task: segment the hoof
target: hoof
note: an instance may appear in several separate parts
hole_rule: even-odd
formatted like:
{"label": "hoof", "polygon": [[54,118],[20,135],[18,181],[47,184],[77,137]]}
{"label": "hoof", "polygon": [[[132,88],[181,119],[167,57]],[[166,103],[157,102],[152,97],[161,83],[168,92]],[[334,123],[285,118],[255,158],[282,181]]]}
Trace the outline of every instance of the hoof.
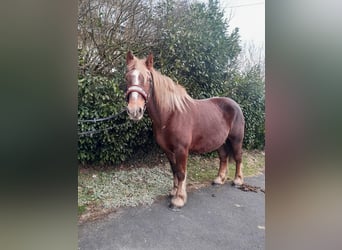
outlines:
{"label": "hoof", "polygon": [[169,209],[174,212],[180,212],[181,211],[181,207],[178,207],[174,205],[172,203],[169,205]]}
{"label": "hoof", "polygon": [[222,178],[219,176],[218,175],[212,183],[212,185],[220,185],[224,184],[225,180],[225,178]]}
{"label": "hoof", "polygon": [[186,201],[186,197],[181,198],[180,196],[176,197],[173,197],[171,200],[171,204],[175,207],[180,208],[184,206]]}
{"label": "hoof", "polygon": [[220,186],[222,184],[216,183],[214,180],[212,183],[213,186]]}
{"label": "hoof", "polygon": [[241,186],[243,183],[243,179],[239,177],[237,178],[235,178],[232,185],[237,186]]}

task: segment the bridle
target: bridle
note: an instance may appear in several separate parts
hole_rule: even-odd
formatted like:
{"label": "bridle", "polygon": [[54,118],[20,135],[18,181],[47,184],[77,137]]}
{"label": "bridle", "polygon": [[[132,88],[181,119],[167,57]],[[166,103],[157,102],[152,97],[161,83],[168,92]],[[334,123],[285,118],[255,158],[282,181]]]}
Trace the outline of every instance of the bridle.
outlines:
{"label": "bridle", "polygon": [[139,82],[138,84],[132,84],[128,87],[125,95],[126,97],[127,102],[128,102],[128,98],[129,96],[132,92],[136,92],[141,95],[144,99],[145,100],[144,111],[146,108],[146,106],[150,98],[152,92],[153,86],[153,76],[151,72],[147,70],[149,78],[148,80],[150,85],[149,89],[149,93],[146,93],[146,92],[142,87],[143,84]]}

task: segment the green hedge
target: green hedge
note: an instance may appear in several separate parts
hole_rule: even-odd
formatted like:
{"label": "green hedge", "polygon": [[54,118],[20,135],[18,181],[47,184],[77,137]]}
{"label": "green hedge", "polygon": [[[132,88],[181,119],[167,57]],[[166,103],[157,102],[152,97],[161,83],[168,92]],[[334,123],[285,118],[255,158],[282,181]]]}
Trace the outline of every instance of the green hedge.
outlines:
{"label": "green hedge", "polygon": [[[159,7],[155,9],[156,13],[150,21],[156,27],[155,44],[144,43],[144,41],[138,44],[129,44],[116,48],[115,53],[107,53],[105,57],[100,57],[102,61],[96,66],[108,65],[116,71],[105,74],[91,63],[92,59],[86,46],[79,50],[79,96],[78,119],[91,119],[105,117],[119,113],[126,105],[123,91],[119,86],[124,86],[125,56],[128,49],[132,50],[138,56],[147,56],[146,50],[150,48],[155,56],[155,68],[182,84],[193,98],[203,98],[215,96],[224,96],[231,97],[239,103],[245,116],[246,123],[244,148],[264,148],[265,142],[265,91],[264,81],[260,76],[260,70],[256,67],[245,73],[240,73],[237,68],[236,59],[241,50],[239,43],[239,35],[238,28],[228,33],[228,25],[224,18],[224,14],[219,7],[219,1],[213,0],[206,4],[195,1],[188,5],[183,6],[181,1],[161,1]],[[155,144],[153,137],[151,121],[146,114],[144,119],[136,123],[128,119],[128,115],[124,113],[112,120],[96,123],[79,123],[79,131],[97,130],[107,128],[111,129],[89,136],[80,136],[78,143],[78,161],[83,164],[118,164],[130,158],[142,150],[149,151]],[[109,51],[113,51],[111,43],[102,43]],[[112,54],[116,55],[115,60],[111,61]]]}
{"label": "green hedge", "polygon": [[241,106],[245,119],[245,123],[244,148],[251,149],[264,149],[265,145],[265,82],[260,76],[260,70],[257,66],[244,73],[239,73],[235,72],[229,79],[226,86],[227,89],[225,95],[235,100]]}
{"label": "green hedge", "polygon": [[[79,136],[78,145],[78,159],[81,164],[117,164],[126,160],[141,148],[146,150],[148,146],[153,145],[153,140],[151,128],[151,122],[149,118],[145,118],[141,121],[137,123],[128,119],[128,115],[124,112],[112,120],[95,123],[88,122],[84,123],[79,122],[79,132],[84,131],[98,130],[111,128],[95,134]],[[119,79],[112,79],[100,76],[85,75],[78,80],[78,99],[79,97],[78,116],[78,120],[107,117],[114,114],[118,114],[126,105],[124,98],[124,93],[119,87]]]}
{"label": "green hedge", "polygon": [[224,18],[224,13],[220,10],[218,1],[209,1],[207,4],[194,1],[189,8],[176,8],[177,4],[170,0],[171,7],[172,11],[164,25],[165,32],[162,35],[163,38],[158,45],[153,50],[157,58],[156,63],[156,68],[160,69],[161,73],[165,74],[185,87],[193,98],[201,99],[221,95],[223,91],[226,72],[229,66],[228,63],[233,64],[241,50],[239,43],[239,34],[237,28],[228,33],[228,25]]}

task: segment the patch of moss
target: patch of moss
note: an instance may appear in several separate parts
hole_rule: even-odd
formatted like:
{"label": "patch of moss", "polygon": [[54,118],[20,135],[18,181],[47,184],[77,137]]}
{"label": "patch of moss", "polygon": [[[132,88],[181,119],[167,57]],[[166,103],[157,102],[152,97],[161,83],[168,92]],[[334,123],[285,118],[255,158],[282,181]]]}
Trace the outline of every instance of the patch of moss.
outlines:
{"label": "patch of moss", "polygon": [[78,208],[78,215],[79,215],[83,214],[86,210],[86,206],[84,205],[79,205]]}

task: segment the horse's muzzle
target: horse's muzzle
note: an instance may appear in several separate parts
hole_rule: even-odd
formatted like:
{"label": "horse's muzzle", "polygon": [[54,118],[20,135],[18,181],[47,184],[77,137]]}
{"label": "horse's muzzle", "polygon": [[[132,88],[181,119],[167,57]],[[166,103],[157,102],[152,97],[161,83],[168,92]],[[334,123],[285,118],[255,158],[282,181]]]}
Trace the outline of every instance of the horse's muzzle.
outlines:
{"label": "horse's muzzle", "polygon": [[127,108],[127,112],[129,116],[129,118],[135,121],[137,121],[141,120],[144,114],[144,108],[140,107],[136,107],[138,106],[134,107],[129,107]]}

